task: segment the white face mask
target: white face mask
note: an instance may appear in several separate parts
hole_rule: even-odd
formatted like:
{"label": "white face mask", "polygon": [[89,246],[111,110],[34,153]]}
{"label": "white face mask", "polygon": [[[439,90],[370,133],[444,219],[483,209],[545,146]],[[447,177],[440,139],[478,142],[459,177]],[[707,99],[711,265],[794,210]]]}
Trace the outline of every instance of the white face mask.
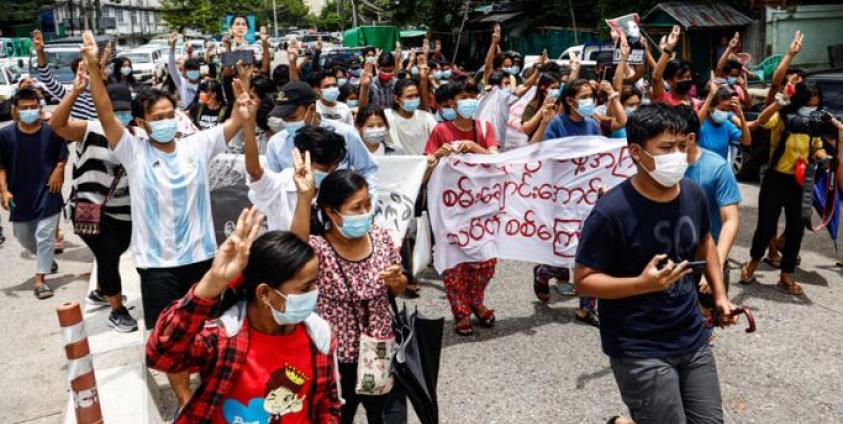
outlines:
{"label": "white face mask", "polygon": [[799,108],[798,113],[798,114],[802,116],[806,116],[806,117],[811,115],[811,113],[817,110],[817,106],[803,106]]}
{"label": "white face mask", "polygon": [[379,144],[385,141],[386,135],[386,127],[378,127],[376,128],[367,128],[363,129],[362,136],[363,140],[368,144],[375,145]]}
{"label": "white face mask", "polygon": [[655,165],[655,169],[651,171],[644,168],[653,179],[661,185],[667,188],[675,186],[683,178],[688,167],[687,153],[683,152],[679,152],[657,155],[653,155],[643,149],[640,150],[653,158]]}

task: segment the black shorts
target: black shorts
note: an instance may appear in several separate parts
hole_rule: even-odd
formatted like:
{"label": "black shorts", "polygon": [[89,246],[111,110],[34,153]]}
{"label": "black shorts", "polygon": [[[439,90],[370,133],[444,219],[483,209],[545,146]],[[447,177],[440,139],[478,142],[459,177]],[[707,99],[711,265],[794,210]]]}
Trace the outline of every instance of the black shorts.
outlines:
{"label": "black shorts", "polygon": [[185,296],[193,285],[200,281],[206,272],[210,269],[213,259],[205,261],[177,267],[167,268],[137,268],[140,277],[143,312],[146,329],[151,330],[155,325],[160,314],[173,302]]}

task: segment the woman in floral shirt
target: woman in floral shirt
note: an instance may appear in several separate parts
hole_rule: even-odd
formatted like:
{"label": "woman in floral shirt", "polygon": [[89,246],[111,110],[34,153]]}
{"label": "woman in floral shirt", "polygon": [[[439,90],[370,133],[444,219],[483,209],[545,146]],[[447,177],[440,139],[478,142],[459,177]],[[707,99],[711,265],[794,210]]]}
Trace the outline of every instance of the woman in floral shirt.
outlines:
{"label": "woman in floral shirt", "polygon": [[316,201],[323,227],[322,235],[310,235],[310,206],[316,193],[316,186],[310,166],[309,151],[303,159],[296,149],[294,153],[295,180],[298,198],[291,231],[304,240],[308,240],[319,258],[320,266],[317,281],[320,293],[317,305],[317,313],[328,321],[337,335],[338,342],[337,353],[339,365],[342,394],[346,401],[341,414],[343,423],[352,423],[359,403],[363,403],[369,423],[380,423],[387,395],[375,396],[357,396],[356,391],[360,332],[376,338],[391,337],[393,315],[389,302],[389,296],[398,296],[405,288],[407,279],[401,268],[398,250],[386,230],[372,224],[372,203],[365,178],[350,170],[339,170],[328,175],[320,184]]}

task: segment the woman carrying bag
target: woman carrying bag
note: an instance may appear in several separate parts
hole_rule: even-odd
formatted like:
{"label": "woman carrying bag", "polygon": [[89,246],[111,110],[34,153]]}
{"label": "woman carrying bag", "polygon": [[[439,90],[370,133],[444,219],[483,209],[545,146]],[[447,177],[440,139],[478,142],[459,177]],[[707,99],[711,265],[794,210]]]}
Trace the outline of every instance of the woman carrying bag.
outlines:
{"label": "woman carrying bag", "polygon": [[320,183],[316,203],[322,223],[322,234],[310,235],[310,206],[317,191],[310,164],[309,151],[303,159],[298,151],[294,149],[293,158],[298,199],[291,231],[303,240],[308,240],[319,258],[320,268],[317,278],[320,294],[317,305],[317,313],[329,322],[338,339],[337,349],[342,393],[345,403],[342,409],[342,423],[353,423],[357,407],[363,403],[369,424],[383,423],[382,414],[394,382],[390,372],[390,365],[396,346],[390,297],[400,295],[407,283],[407,277],[402,271],[399,253],[386,229],[372,225],[372,203],[365,178],[350,170],[334,171]]}

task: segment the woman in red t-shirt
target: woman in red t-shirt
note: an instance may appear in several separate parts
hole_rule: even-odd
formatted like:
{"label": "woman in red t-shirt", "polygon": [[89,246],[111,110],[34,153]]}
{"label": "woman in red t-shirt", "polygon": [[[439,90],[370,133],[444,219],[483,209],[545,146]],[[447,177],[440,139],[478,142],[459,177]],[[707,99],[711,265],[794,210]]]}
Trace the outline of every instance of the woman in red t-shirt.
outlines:
{"label": "woman in red t-shirt", "polygon": [[[432,157],[430,164],[435,164],[439,159],[450,154],[474,153],[479,154],[492,154],[498,152],[498,144],[490,122],[473,120],[473,116],[478,107],[478,102],[476,98],[479,93],[475,86],[461,82],[451,82],[445,101],[439,105],[443,108],[453,108],[457,111],[455,120],[440,123],[435,127],[429,138],[424,152]],[[455,330],[458,335],[468,336],[474,333],[470,318],[472,311],[484,327],[493,327],[495,320],[495,312],[484,305],[485,290],[495,271],[497,259],[478,262],[465,262],[445,271],[443,275],[446,292],[455,320]]]}
{"label": "woman in red t-shirt", "polygon": [[[248,422],[283,423],[340,423],[340,405],[334,359],[335,343],[332,339],[330,325],[314,313],[319,293],[316,283],[319,261],[313,248],[306,242],[287,232],[270,231],[257,238],[263,218],[254,207],[241,213],[234,232],[218,249],[211,268],[187,294],[161,314],[145,348],[149,367],[170,373],[199,369],[201,384],[175,419],[176,424],[206,422],[215,424]],[[216,321],[210,321],[213,311],[219,308],[223,293],[231,285],[237,294],[226,295],[226,303],[234,303]]]}

